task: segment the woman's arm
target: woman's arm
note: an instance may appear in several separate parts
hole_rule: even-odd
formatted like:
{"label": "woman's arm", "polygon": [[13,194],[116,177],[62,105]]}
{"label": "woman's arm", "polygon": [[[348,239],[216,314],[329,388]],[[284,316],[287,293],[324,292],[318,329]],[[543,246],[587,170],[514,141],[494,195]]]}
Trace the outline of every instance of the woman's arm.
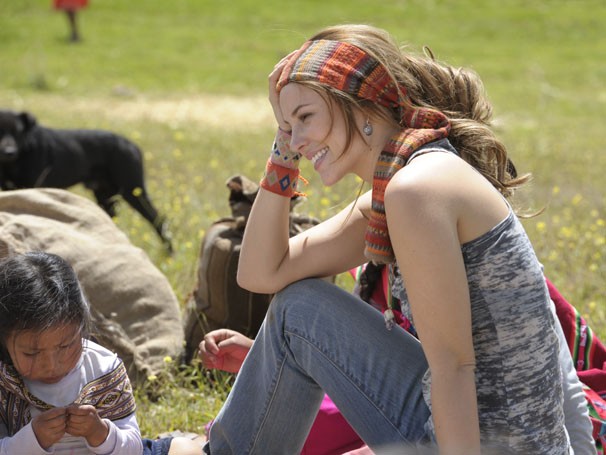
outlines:
{"label": "woman's arm", "polygon": [[370,205],[370,193],[365,194],[333,217],[291,238],[288,233],[289,199],[261,189],[255,200],[246,228],[240,254],[238,273],[238,282],[240,286],[253,292],[266,293],[274,293],[291,283],[305,278],[330,276],[347,270],[364,262],[364,235],[367,223],[364,213],[368,213]]}
{"label": "woman's arm", "polygon": [[[332,218],[290,239],[288,231],[290,199],[284,196],[289,193],[277,194],[262,187],[259,191],[248,219],[240,254],[237,280],[240,286],[253,292],[266,293],[274,293],[291,283],[304,278],[331,276],[363,263],[364,233],[368,222],[363,213],[367,216],[370,208],[370,193],[364,196]],[[274,148],[270,156],[270,162],[277,164],[281,170],[283,165],[292,170],[298,168],[300,156],[295,150],[290,150],[289,137],[290,126],[285,120],[281,110],[276,84],[290,55],[276,64],[268,78],[268,88],[269,100],[279,128]],[[279,193],[277,183],[268,179],[263,181]],[[287,171],[289,178],[294,178],[294,174]]]}
{"label": "woman's arm", "polygon": [[475,357],[472,338],[470,299],[466,274],[461,251],[458,228],[462,204],[451,189],[461,184],[461,174],[456,178],[441,176],[457,172],[444,173],[442,166],[450,166],[449,159],[441,156],[422,158],[427,165],[422,167],[414,165],[397,173],[387,187],[385,205],[391,240],[406,287],[416,328],[431,371],[432,383],[431,394],[432,412],[440,454],[456,454],[467,455],[480,454],[480,436],[475,383]]}

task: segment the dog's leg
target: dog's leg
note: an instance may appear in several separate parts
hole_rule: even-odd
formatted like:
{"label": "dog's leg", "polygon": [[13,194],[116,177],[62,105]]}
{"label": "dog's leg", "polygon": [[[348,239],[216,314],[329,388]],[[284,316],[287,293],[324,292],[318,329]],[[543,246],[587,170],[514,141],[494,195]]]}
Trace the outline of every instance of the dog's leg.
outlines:
{"label": "dog's leg", "polygon": [[144,188],[137,188],[136,191],[125,191],[123,194],[124,199],[146,219],[150,222],[163,242],[169,254],[173,254],[172,235],[169,230],[167,221],[165,217],[160,215],[151,202]]}
{"label": "dog's leg", "polygon": [[93,191],[96,199],[100,207],[112,218],[116,216],[116,212],[115,207],[116,201],[115,196],[117,196],[117,192],[110,191],[106,188],[102,189],[98,189]]}

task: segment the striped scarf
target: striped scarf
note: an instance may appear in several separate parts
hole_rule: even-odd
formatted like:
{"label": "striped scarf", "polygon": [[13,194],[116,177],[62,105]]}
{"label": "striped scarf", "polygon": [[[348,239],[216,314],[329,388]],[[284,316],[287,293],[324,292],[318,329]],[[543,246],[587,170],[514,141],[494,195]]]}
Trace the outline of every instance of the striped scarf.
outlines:
{"label": "striped scarf", "polygon": [[[136,407],[131,385],[124,365],[121,360],[117,367],[112,371],[103,376],[92,381],[83,387],[74,403],[80,405],[91,405],[96,408],[101,418],[106,418],[112,421],[122,419],[133,413]],[[22,379],[13,366],[0,361],[0,424],[5,424],[9,436],[12,436],[31,421],[31,415],[28,407],[33,406],[43,411],[51,410],[53,406],[32,395],[26,387]]]}
{"label": "striped scarf", "polygon": [[328,40],[317,40],[307,42],[291,56],[282,73],[277,85],[278,91],[289,82],[316,81],[364,100],[370,101],[394,111],[402,128],[399,132],[390,139],[379,157],[374,173],[372,185],[372,199],[371,214],[365,237],[366,246],[365,254],[368,259],[378,263],[392,263],[395,259],[387,225],[384,202],[384,195],[386,186],[395,173],[407,164],[409,158],[419,147],[430,142],[447,137],[450,130],[450,124],[445,115],[438,111],[425,108],[411,108],[406,95],[406,88],[396,82],[382,64],[359,47],[344,42]]}

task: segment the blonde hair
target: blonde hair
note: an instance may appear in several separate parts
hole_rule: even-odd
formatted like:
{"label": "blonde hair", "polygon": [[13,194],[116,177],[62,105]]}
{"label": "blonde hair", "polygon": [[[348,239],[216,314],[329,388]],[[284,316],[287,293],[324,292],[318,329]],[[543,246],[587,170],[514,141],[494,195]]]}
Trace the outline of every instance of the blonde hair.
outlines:
{"label": "blonde hair", "polygon": [[[367,25],[353,25],[349,24],[328,27],[314,35],[311,40],[323,39],[346,42],[362,49],[381,63],[395,81],[406,89],[406,97],[412,108],[421,107],[439,110],[447,116],[451,123],[450,141],[462,158],[484,175],[505,197],[510,197],[516,188],[530,180],[530,174],[518,176],[513,164],[508,157],[506,148],[491,129],[492,106],[487,98],[482,81],[474,71],[464,68],[457,68],[435,60],[432,53],[427,49],[425,54],[417,55],[408,52],[405,47],[400,47],[386,31]],[[370,118],[379,117],[400,123],[394,112],[370,102],[358,100],[351,95],[324,85],[308,82],[313,89],[329,97],[344,114],[349,134],[349,143],[360,131],[355,127],[354,114],[355,109],[362,109]]]}

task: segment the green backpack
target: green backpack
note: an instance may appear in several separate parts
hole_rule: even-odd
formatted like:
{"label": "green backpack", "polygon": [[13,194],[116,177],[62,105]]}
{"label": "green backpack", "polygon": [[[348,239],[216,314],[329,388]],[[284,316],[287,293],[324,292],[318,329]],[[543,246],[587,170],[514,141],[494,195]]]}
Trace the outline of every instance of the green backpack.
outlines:
{"label": "green backpack", "polygon": [[[262,323],[273,295],[253,293],[241,288],[236,281],[237,269],[242,239],[247,219],[259,188],[257,184],[244,176],[237,175],[230,178],[226,183],[229,190],[229,200],[232,216],[219,219],[212,224],[204,235],[199,253],[197,269],[197,283],[187,302],[184,325],[186,341],[186,359],[190,361],[196,353],[198,346],[207,332],[221,328],[230,328],[254,339]],[[319,223],[318,219],[293,212],[292,208],[302,200],[297,196],[291,199],[290,236],[293,236]]]}

